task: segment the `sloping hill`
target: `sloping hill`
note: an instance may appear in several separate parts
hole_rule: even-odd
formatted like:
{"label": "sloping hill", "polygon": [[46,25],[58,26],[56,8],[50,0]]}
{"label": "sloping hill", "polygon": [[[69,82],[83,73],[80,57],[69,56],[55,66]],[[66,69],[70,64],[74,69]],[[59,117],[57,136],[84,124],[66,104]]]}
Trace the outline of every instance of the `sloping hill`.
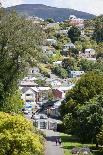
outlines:
{"label": "sloping hill", "polygon": [[35,16],[45,19],[49,18],[53,18],[56,22],[59,21],[63,21],[67,19],[70,15],[74,15],[78,17],[79,18],[87,19],[94,18],[95,16],[91,14],[80,11],[74,10],[73,9],[61,8],[52,7],[41,4],[21,4],[23,5],[19,5],[7,8],[9,10],[15,10],[19,13],[27,16]]}

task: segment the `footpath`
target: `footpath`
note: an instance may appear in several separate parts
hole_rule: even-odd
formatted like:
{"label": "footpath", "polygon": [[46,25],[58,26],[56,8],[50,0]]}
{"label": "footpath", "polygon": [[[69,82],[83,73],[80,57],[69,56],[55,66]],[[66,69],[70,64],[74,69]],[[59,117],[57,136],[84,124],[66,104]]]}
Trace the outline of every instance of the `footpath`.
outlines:
{"label": "footpath", "polygon": [[57,132],[55,132],[51,130],[45,130],[46,138],[46,142],[45,155],[64,155],[64,151],[61,144],[61,146],[58,144],[56,147],[56,142],[55,142],[57,137],[58,139],[59,137],[59,133]]}

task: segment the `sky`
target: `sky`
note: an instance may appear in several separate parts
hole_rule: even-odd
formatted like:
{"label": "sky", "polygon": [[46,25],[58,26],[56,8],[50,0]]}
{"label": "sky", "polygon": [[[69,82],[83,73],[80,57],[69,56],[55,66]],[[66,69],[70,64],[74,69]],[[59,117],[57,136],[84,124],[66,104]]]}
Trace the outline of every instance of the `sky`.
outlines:
{"label": "sky", "polygon": [[0,0],[1,4],[2,2],[3,7],[5,7],[21,4],[44,4],[50,6],[60,7],[65,8],[71,8],[73,9],[82,11],[90,13],[97,15],[103,14],[103,0]]}

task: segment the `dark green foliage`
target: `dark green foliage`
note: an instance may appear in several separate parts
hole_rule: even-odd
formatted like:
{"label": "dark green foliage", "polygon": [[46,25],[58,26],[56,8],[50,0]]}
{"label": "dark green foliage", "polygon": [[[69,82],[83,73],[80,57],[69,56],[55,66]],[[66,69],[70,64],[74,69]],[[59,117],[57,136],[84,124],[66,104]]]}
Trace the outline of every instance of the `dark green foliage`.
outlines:
{"label": "dark green foliage", "polygon": [[99,133],[101,125],[103,124],[103,96],[96,96],[98,97],[94,98],[88,102],[87,102],[85,106],[80,107],[77,111],[76,126],[77,132],[75,131],[76,133],[80,138],[82,142],[86,141],[87,142],[91,142],[96,143],[96,135]]}
{"label": "dark green foliage", "polygon": [[58,67],[54,67],[52,71],[54,71],[52,72],[62,78],[64,78],[68,77],[68,73],[64,68],[60,67],[56,66]]}
{"label": "dark green foliage", "polygon": [[75,88],[74,86],[73,90],[69,91],[67,95],[67,101],[71,98],[77,102],[77,103],[84,104],[87,100],[88,102],[90,98],[91,99],[96,95],[101,94],[99,93],[103,92],[103,75],[102,75],[98,72],[91,71],[93,72],[89,72],[81,77],[81,79],[77,82]]}
{"label": "dark green foliage", "polygon": [[41,56],[39,48],[42,42],[42,36],[43,38],[42,31],[42,30],[39,25],[36,25],[22,17],[19,16],[14,12],[7,14],[6,11],[1,18],[0,25],[0,86],[1,84],[0,91],[0,104],[4,103],[6,99],[7,96],[10,95],[15,92],[15,89],[17,85],[19,79],[23,76],[26,71],[26,70],[29,65],[36,64],[38,59],[40,60]]}
{"label": "dark green foliage", "polygon": [[93,38],[98,42],[103,42],[103,15],[100,16],[95,19],[95,29],[93,34]]}
{"label": "dark green foliage", "polygon": [[50,23],[54,23],[55,22],[52,18],[48,18],[46,21]]}
{"label": "dark green foliage", "polygon": [[79,62],[79,65],[81,69],[82,70],[86,72],[86,71],[90,71],[94,68],[95,62],[85,59],[81,59]]}
{"label": "dark green foliage", "polygon": [[[103,124],[102,126],[99,133],[97,135],[97,141],[99,145],[103,146]],[[102,146],[102,150],[103,152],[103,148]]]}
{"label": "dark green foliage", "polygon": [[76,135],[80,138],[81,142],[86,142],[97,143],[96,139],[96,135],[100,132],[100,128],[103,123],[103,81],[103,75],[99,72],[94,71],[96,72],[91,71],[93,72],[89,72],[81,77],[81,78],[77,83],[75,87],[67,93],[67,94],[65,102],[62,103],[60,110],[61,115],[63,119],[63,123],[67,133],[72,133]]}
{"label": "dark green foliage", "polygon": [[71,39],[72,43],[76,43],[75,42],[80,40],[81,31],[76,27],[74,25],[73,28],[72,26],[68,32],[68,37]]}

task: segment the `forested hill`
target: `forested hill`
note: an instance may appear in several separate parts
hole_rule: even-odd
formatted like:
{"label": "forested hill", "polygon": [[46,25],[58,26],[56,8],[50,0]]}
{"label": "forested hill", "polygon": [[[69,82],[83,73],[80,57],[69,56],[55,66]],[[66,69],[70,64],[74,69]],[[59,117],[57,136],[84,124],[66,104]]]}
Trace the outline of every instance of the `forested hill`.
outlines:
{"label": "forested hill", "polygon": [[21,4],[23,5],[19,5],[7,8],[9,10],[15,10],[19,13],[27,16],[36,16],[44,19],[51,18],[52,18],[57,22],[63,21],[67,19],[70,15],[74,15],[78,17],[78,18],[89,19],[94,18],[95,16],[91,14],[80,11],[74,10],[73,9],[61,8],[52,7],[41,4]]}

